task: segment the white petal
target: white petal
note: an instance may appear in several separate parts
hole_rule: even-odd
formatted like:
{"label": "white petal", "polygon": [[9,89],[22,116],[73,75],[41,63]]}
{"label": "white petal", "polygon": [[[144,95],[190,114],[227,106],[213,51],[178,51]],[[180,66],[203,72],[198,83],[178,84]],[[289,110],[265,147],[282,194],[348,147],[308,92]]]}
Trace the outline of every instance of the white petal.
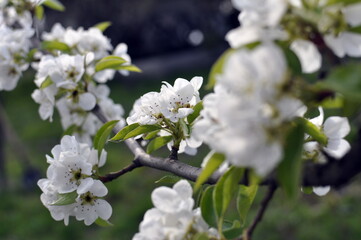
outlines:
{"label": "white petal", "polygon": [[294,51],[301,63],[303,73],[312,73],[320,69],[322,60],[321,54],[319,52],[315,44],[314,44],[310,41],[308,41],[299,39],[294,41],[293,41],[290,47],[292,51]]}
{"label": "white petal", "polygon": [[339,159],[343,157],[351,148],[350,144],[345,140],[343,139],[329,139],[328,141],[327,148],[326,146],[323,150],[329,155],[334,158]]}
{"label": "white petal", "polygon": [[96,211],[99,217],[105,220],[108,220],[110,217],[112,213],[112,208],[110,204],[106,201],[102,199],[97,199],[95,203],[95,205]]}
{"label": "white petal", "polygon": [[151,198],[154,206],[160,210],[165,212],[170,213],[174,212],[178,207],[181,202],[176,191],[172,189],[165,187],[159,187],[152,192]]}
{"label": "white petal", "polygon": [[91,189],[90,190],[94,195],[100,197],[104,197],[106,194],[107,196],[108,190],[104,184],[99,180],[94,180],[94,183]]}
{"label": "white petal", "polygon": [[316,195],[321,196],[323,196],[327,194],[330,190],[331,189],[330,186],[321,186],[317,187],[313,187],[313,191]]}
{"label": "white petal", "polygon": [[327,118],[324,124],[324,132],[328,138],[334,139],[336,138],[337,139],[344,138],[350,131],[350,126],[347,118],[345,117],[340,117],[334,116],[336,117],[331,117]]}
{"label": "white petal", "polygon": [[347,22],[348,23],[352,26],[357,26],[361,24],[361,3],[356,3],[358,4],[352,4],[344,7],[342,11]]}
{"label": "white petal", "polygon": [[98,165],[100,167],[104,166],[105,163],[107,158],[107,152],[103,149],[101,153]]}
{"label": "white petal", "polygon": [[195,90],[199,90],[202,85],[203,81],[203,78],[201,77],[193,77],[190,82],[193,86]]}
{"label": "white petal", "polygon": [[341,39],[333,36],[333,35],[329,34],[331,35],[326,35],[324,36],[324,40],[327,46],[331,48],[335,55],[339,57],[344,57],[345,55],[345,51],[343,47]]}
{"label": "white petal", "polygon": [[94,95],[90,93],[79,94],[79,106],[86,111],[88,111],[94,108],[96,104],[96,99]]}
{"label": "white petal", "polygon": [[188,181],[184,180],[179,180],[173,187],[173,188],[181,197],[185,199],[187,198],[191,198],[193,193],[192,187],[191,186]]}
{"label": "white petal", "polygon": [[309,120],[309,121],[315,125],[320,128],[322,126],[324,118],[324,112],[322,108],[323,107],[319,107],[318,109],[320,113],[320,115],[316,117]]}
{"label": "white petal", "polygon": [[77,193],[80,194],[82,194],[88,191],[89,191],[89,190],[92,186],[94,182],[95,181],[91,178],[85,178],[87,179],[83,179],[77,189]]}

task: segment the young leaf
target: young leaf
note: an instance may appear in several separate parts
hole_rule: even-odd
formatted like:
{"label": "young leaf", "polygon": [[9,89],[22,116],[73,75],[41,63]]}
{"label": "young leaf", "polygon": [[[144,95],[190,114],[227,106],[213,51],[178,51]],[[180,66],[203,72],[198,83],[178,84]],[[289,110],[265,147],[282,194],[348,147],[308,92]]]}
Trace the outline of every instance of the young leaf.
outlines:
{"label": "young leaf", "polygon": [[101,22],[93,26],[94,28],[98,28],[101,32],[104,32],[108,27],[112,25],[112,23],[108,21],[104,21],[106,22]]}
{"label": "young leaf", "polygon": [[112,227],[113,225],[112,223],[107,220],[101,219],[103,218],[98,217],[95,222],[96,224],[102,227]]}
{"label": "young leaf", "polygon": [[98,72],[107,69],[116,69],[122,65],[123,64],[127,62],[126,60],[118,56],[115,56],[112,55],[105,57],[100,60],[95,66],[95,71]]}
{"label": "young leaf", "polygon": [[117,70],[125,70],[133,72],[142,72],[142,70],[136,66],[134,65],[121,65],[121,66],[114,68]]}
{"label": "young leaf", "polygon": [[196,181],[194,191],[196,192],[203,183],[207,181],[207,180],[225,160],[225,156],[222,154],[212,151],[205,157],[204,161],[206,161],[207,162],[201,173],[198,177]]}
{"label": "young leaf", "polygon": [[245,221],[249,210],[253,202],[256,195],[258,189],[258,185],[257,184],[253,184],[249,186],[243,186],[245,185],[240,186],[239,191],[237,198],[237,209],[240,216],[240,222],[242,226],[245,224]]}
{"label": "young leaf", "polygon": [[78,126],[75,124],[73,124],[67,128],[63,133],[63,136],[68,135],[72,135],[77,128]]}
{"label": "young leaf", "polygon": [[196,235],[192,237],[192,240],[210,240],[209,235],[208,237],[207,233],[196,233]]}
{"label": "young leaf", "polygon": [[58,199],[51,204],[52,205],[57,206],[68,205],[76,202],[76,199],[78,195],[76,191],[73,191],[73,192],[61,194],[58,195]]}
{"label": "young leaf", "polygon": [[158,149],[162,147],[172,140],[173,137],[171,136],[161,136],[163,137],[158,137],[152,140],[147,146],[146,152],[149,154]]}
{"label": "young leaf", "polygon": [[298,124],[290,130],[286,139],[284,149],[284,155],[283,159],[278,167],[277,174],[278,179],[287,196],[292,200],[294,200],[299,192],[300,181],[301,171],[301,157],[303,148],[304,138],[304,127],[302,124]]}
{"label": "young leaf", "polygon": [[323,82],[318,82],[316,86],[322,89],[330,89],[336,92],[340,93],[346,98],[354,101],[361,102],[361,64],[352,63],[350,64],[345,64],[339,67],[333,69]]}
{"label": "young leaf", "polygon": [[158,134],[160,130],[156,130],[147,134],[142,138],[145,140],[149,140],[155,138]]}
{"label": "young leaf", "polygon": [[53,84],[53,82],[49,76],[42,82],[42,83],[40,87],[40,89],[43,89]]}
{"label": "young leaf", "polygon": [[43,5],[47,6],[47,7],[57,11],[64,11],[65,9],[64,5],[60,2],[56,0],[47,0],[43,2]]}
{"label": "young leaf", "polygon": [[43,6],[39,5],[38,4],[35,8],[35,15],[38,20],[42,20],[44,16],[44,10]]}
{"label": "young leaf", "polygon": [[110,141],[115,141],[124,140],[124,137],[130,132],[140,126],[139,123],[133,123],[133,124],[126,126],[117,133],[114,137],[109,140]]}
{"label": "young leaf", "polygon": [[223,232],[224,237],[226,237],[226,239],[234,239],[238,237],[242,234],[243,230],[241,227],[241,223],[237,220],[234,220],[231,227],[229,228],[224,229]]}
{"label": "young leaf", "polygon": [[71,51],[71,49],[67,44],[57,41],[43,41],[41,44],[42,49],[49,51],[58,50],[56,51],[69,52]]}
{"label": "young leaf", "polygon": [[140,125],[140,126],[129,132],[124,138],[124,140],[130,138],[146,133],[148,133],[156,130],[160,130],[161,128],[160,126],[156,125]]}
{"label": "young leaf", "polygon": [[193,107],[194,112],[189,115],[188,114],[187,120],[188,124],[192,124],[196,118],[200,115],[200,113],[203,108],[203,103],[202,101],[198,103]]}
{"label": "young leaf", "polygon": [[308,120],[304,118],[301,117],[296,119],[297,122],[303,125],[305,133],[306,133],[312,137],[315,140],[324,145],[326,145],[328,140],[327,141],[327,137],[318,127]]}
{"label": "young leaf", "polygon": [[[218,221],[222,220],[225,213],[231,200],[236,193],[238,188],[239,182],[243,175],[244,170],[240,168],[232,167],[218,180],[218,181],[216,185],[215,184],[215,189],[213,193],[213,197],[214,207],[216,211],[218,219]],[[221,224],[220,221],[219,224]]]}
{"label": "young leaf", "polygon": [[288,47],[290,46],[286,46],[283,44],[279,44],[281,48],[283,51],[285,57],[287,61],[288,65],[293,72],[294,73],[298,75],[301,75],[302,73],[302,68],[301,63],[299,59],[295,53]]}
{"label": "young leaf", "polygon": [[213,65],[209,74],[208,84],[206,85],[206,89],[211,89],[216,83],[216,79],[217,75],[221,74],[223,70],[223,66],[225,62],[228,58],[235,50],[231,48],[227,50],[217,59],[217,60]]}
{"label": "young leaf", "polygon": [[110,134],[112,130],[119,121],[120,120],[113,120],[104,124],[98,131],[94,138],[94,148],[97,149],[99,154],[100,154],[102,149],[103,149],[108,137]]}
{"label": "young leaf", "polygon": [[173,175],[167,175],[165,176],[160,179],[154,182],[157,184],[172,184],[172,185],[176,183],[183,178]]}
{"label": "young leaf", "polygon": [[216,213],[214,208],[213,197],[214,186],[208,186],[203,193],[200,203],[201,213],[203,218],[207,223],[209,226],[217,228],[217,220]]}

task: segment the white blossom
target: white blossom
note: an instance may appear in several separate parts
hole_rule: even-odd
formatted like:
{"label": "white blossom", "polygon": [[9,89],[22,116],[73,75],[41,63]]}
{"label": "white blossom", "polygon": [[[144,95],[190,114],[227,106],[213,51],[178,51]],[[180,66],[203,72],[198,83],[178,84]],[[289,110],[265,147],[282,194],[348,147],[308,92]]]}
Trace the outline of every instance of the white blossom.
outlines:
{"label": "white blossom", "polygon": [[88,185],[82,188],[79,187],[77,191],[79,195],[76,200],[77,206],[74,211],[77,220],[84,220],[85,225],[90,225],[95,222],[98,217],[104,220],[108,220],[112,213],[112,208],[110,204],[102,198],[109,192],[102,182],[98,180],[94,180],[93,185]]}
{"label": "white blossom", "polygon": [[[350,126],[348,122],[347,118],[343,117],[334,116],[327,118],[323,123],[324,117],[323,109],[319,107],[320,114],[319,116],[309,120],[320,129],[324,133],[327,138],[327,142],[325,146],[315,141],[309,141],[305,143],[304,148],[307,158],[316,158],[315,160],[322,163],[326,161],[326,157],[322,154],[321,150],[325,152],[330,156],[337,159],[341,158],[349,151],[351,147],[349,143],[344,139],[350,131]],[[308,137],[310,136],[306,136],[306,141]]]}
{"label": "white blossom", "polygon": [[310,41],[298,39],[298,40],[293,41],[290,47],[291,51],[292,49],[298,57],[300,61],[303,73],[312,73],[320,69],[322,62],[322,58],[316,46]]}
{"label": "white blossom", "polygon": [[[84,220],[86,225],[90,225],[99,217],[107,221],[112,213],[112,207],[102,198],[107,194],[107,190],[103,183],[98,180],[92,180],[93,168],[99,167],[103,166],[106,160],[107,154],[103,149],[99,159],[97,150],[91,148],[86,144],[79,143],[74,136],[66,136],[61,139],[61,143],[57,145],[51,150],[52,156],[46,156],[47,161],[50,165],[47,171],[47,177],[38,181],[39,186],[43,192],[41,196],[41,201],[49,210],[53,218],[58,221],[62,219],[67,226],[69,221],[69,216],[75,216],[77,220]],[[60,205],[56,204],[60,197],[67,195],[69,198],[69,194],[76,195],[73,202],[65,205]]]}
{"label": "white blossom", "polygon": [[159,187],[152,192],[152,201],[155,207],[149,210],[145,213],[144,218],[140,225],[139,232],[132,238],[135,240],[181,240],[193,236],[194,232],[206,233],[214,238],[218,237],[215,230],[209,228],[202,218],[200,212],[200,208],[193,210],[194,201],[192,198],[192,189],[189,183],[185,180],[181,180],[174,185],[173,188],[163,187]]}

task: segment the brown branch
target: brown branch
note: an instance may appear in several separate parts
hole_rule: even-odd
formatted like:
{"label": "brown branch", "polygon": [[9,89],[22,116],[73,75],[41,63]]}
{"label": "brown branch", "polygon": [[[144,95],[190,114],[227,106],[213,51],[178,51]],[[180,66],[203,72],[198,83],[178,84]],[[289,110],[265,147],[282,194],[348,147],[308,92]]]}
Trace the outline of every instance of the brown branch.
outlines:
{"label": "brown branch", "polygon": [[108,175],[103,176],[99,176],[99,180],[100,180],[104,183],[109,182],[131,171],[142,166],[142,165],[139,164],[138,161],[133,161],[133,163],[132,163],[126,167],[117,172],[106,174]]}
{"label": "brown branch", "polygon": [[[327,163],[322,165],[316,164],[306,164],[303,170],[302,183],[303,186],[322,186],[329,185],[335,187],[340,187],[346,184],[361,171],[361,161],[359,161],[361,154],[361,141],[359,140],[352,148],[350,152],[341,160],[331,160]],[[146,153],[142,148],[135,140],[131,138],[124,141],[127,146],[135,156],[135,160],[141,165],[168,172],[184,178],[191,181],[195,181],[201,172],[201,168],[195,167],[170,158],[161,158],[152,156]],[[108,121],[104,114],[102,113],[100,108],[97,105],[92,112],[104,123]],[[264,185],[277,184],[275,174],[272,174],[267,178],[260,184]],[[221,175],[217,170],[208,180],[206,183],[211,184],[215,184]],[[113,133],[117,133],[120,129],[115,128]],[[241,183],[245,184],[247,179],[243,179]]]}
{"label": "brown branch", "polygon": [[270,184],[268,187],[268,191],[261,203],[261,205],[259,211],[258,210],[257,214],[249,228],[245,230],[244,236],[241,238],[239,239],[247,240],[251,240],[252,236],[253,233],[258,224],[260,223],[267,208],[277,188],[277,185],[275,184]]}

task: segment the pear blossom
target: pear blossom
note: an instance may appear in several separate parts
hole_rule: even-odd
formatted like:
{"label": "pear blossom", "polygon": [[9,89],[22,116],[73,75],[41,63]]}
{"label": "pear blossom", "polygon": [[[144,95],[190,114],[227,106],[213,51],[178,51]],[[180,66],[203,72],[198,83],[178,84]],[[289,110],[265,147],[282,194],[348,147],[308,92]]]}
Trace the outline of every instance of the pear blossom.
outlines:
{"label": "pear blossom", "polygon": [[76,200],[77,205],[74,211],[75,216],[77,220],[84,220],[85,225],[90,225],[95,222],[98,217],[104,220],[108,220],[112,213],[112,208],[110,204],[102,198],[108,193],[108,191],[104,184],[99,180],[94,180],[93,184],[78,189],[77,192],[79,195]]}
{"label": "pear blossom", "polygon": [[202,84],[203,80],[201,77],[195,77],[188,81],[185,79],[179,78],[175,80],[174,86],[172,86],[166,82],[162,82],[165,84],[161,87],[160,98],[160,110],[164,117],[171,120],[173,122],[177,122],[180,118],[184,118],[193,112],[192,107],[197,104],[200,100],[199,95],[199,90]]}
{"label": "pear blossom", "polygon": [[[324,146],[319,143],[315,141],[309,141],[305,143],[304,148],[306,154],[306,158],[312,158],[321,163],[325,162],[326,160],[325,156],[322,154],[321,150],[328,154],[330,156],[336,159],[340,159],[349,151],[351,147],[349,143],[344,138],[349,134],[350,130],[350,126],[348,122],[347,118],[343,117],[334,116],[327,118],[324,122],[324,116],[323,109],[319,107],[320,114],[319,116],[309,120],[316,126],[324,133],[327,138],[327,144]],[[306,136],[306,140],[310,137]]]}
{"label": "pear blossom", "polygon": [[224,154],[228,163],[236,166],[253,168],[259,176],[264,176],[276,167],[283,155],[283,149],[284,133],[280,130],[283,125],[288,123],[296,117],[302,116],[307,111],[303,103],[290,93],[283,93],[283,87],[287,82],[285,57],[278,47],[270,43],[264,43],[251,50],[241,49],[234,52],[225,60],[222,73],[218,75],[214,93],[208,94],[203,101],[203,107],[199,120],[195,122],[192,133],[193,137],[209,145],[211,150]]}
{"label": "pear blossom", "polygon": [[173,188],[164,187],[160,187],[154,190],[151,195],[153,204],[155,207],[149,210],[145,213],[144,218],[140,225],[139,231],[133,238],[133,240],[164,240],[166,239],[179,240],[191,238],[195,233],[206,233],[211,237],[217,238],[218,237],[215,229],[209,229],[208,225],[203,220],[200,213],[200,208],[193,210],[194,202],[192,198],[192,189],[189,183],[185,180],[181,180],[174,185]]}
{"label": "pear blossom", "polygon": [[[69,221],[69,216],[75,216],[77,220],[84,220],[86,225],[90,225],[99,217],[105,220],[109,219],[112,209],[108,202],[102,199],[107,194],[107,190],[103,183],[98,180],[93,179],[93,169],[99,167],[103,166],[106,160],[107,154],[103,149],[98,159],[98,151],[90,148],[88,144],[79,143],[74,136],[65,135],[61,140],[60,144],[55,146],[51,151],[53,157],[46,155],[47,161],[50,165],[47,171],[47,177],[38,181],[39,186],[43,192],[41,196],[41,200],[44,206],[48,208],[53,218],[58,221],[63,219],[66,226]],[[62,195],[73,194],[77,196],[72,203],[64,205],[57,205],[56,203]]]}

